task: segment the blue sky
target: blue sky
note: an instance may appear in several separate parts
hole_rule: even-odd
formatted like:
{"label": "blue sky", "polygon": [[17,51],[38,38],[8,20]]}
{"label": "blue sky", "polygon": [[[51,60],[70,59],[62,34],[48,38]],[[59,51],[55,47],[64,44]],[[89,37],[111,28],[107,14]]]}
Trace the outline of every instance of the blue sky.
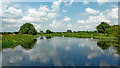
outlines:
{"label": "blue sky", "polygon": [[19,30],[21,25],[27,22],[32,23],[34,25],[38,32],[41,30],[46,31],[48,29],[52,30],[53,31],[65,31],[69,29],[75,31],[80,31],[86,30],[90,31],[97,30],[95,29],[97,25],[104,21],[105,22],[109,23],[110,25],[114,25],[118,24],[118,3],[116,2],[111,2],[101,3],[103,4],[96,2],[89,2],[85,1],[81,2],[69,2],[67,3],[58,1],[56,2],[15,2],[3,3],[3,11],[2,28],[3,26],[2,31],[17,31]]}

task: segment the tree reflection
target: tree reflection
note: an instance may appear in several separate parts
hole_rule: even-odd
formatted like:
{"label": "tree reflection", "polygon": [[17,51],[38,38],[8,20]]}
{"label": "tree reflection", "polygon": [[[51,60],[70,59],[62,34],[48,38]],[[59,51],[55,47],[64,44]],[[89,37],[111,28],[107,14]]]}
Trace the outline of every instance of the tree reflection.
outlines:
{"label": "tree reflection", "polygon": [[98,41],[97,44],[101,49],[105,50],[109,48],[111,46],[113,46],[114,50],[118,51],[117,52],[117,54],[120,54],[120,44],[118,42],[114,41],[115,42],[111,41],[113,42],[105,41]]}
{"label": "tree reflection", "polygon": [[117,52],[117,54],[120,54],[120,44],[116,44],[115,43],[114,48]]}
{"label": "tree reflection", "polygon": [[34,40],[29,41],[31,40],[29,40],[22,43],[21,46],[25,49],[32,49],[35,44],[37,40],[38,39],[34,39]]}
{"label": "tree reflection", "polygon": [[109,48],[110,46],[109,42],[108,44],[107,41],[98,41],[97,44],[101,49],[105,50]]}
{"label": "tree reflection", "polygon": [[54,37],[51,36],[46,36],[46,39],[50,39]]}
{"label": "tree reflection", "polygon": [[44,39],[42,35],[40,38],[40,39]]}

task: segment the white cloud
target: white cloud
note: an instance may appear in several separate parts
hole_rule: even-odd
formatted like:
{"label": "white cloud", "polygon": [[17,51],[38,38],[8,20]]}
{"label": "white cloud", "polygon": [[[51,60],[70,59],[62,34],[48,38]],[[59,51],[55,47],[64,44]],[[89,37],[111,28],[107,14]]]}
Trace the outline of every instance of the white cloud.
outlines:
{"label": "white cloud", "polygon": [[[58,11],[54,12],[51,12],[51,10],[45,6],[41,5],[39,9],[40,10],[33,9],[29,9],[28,12],[29,14],[28,15],[23,17],[22,20],[26,21],[27,22],[41,23],[45,23],[49,21],[49,20],[54,18],[59,15],[56,13]],[[53,10],[53,9],[52,8],[52,10]]]}
{"label": "white cloud", "polygon": [[91,16],[89,17],[89,21],[87,22],[108,22],[109,24],[110,20],[107,20],[107,19],[103,13],[101,13],[97,16]]}
{"label": "white cloud", "polygon": [[114,8],[111,10],[107,10],[106,12],[108,17],[113,19],[117,19],[118,17],[118,8]]}
{"label": "white cloud", "polygon": [[16,19],[17,18],[21,18],[23,16],[23,12],[22,9],[17,9],[13,7],[9,7],[5,12],[4,16],[8,18],[15,18]]}
{"label": "white cloud", "polygon": [[69,3],[65,2],[64,1],[65,6],[71,6],[74,1],[75,0],[71,0]]}
{"label": "white cloud", "polygon": [[95,10],[91,8],[86,8],[85,11],[89,14],[99,14],[101,12],[99,10]]}
{"label": "white cloud", "polygon": [[56,31],[63,31],[66,27],[63,23],[65,22],[62,20],[57,21],[56,19],[54,20],[53,20],[51,24],[46,27],[46,28]]}
{"label": "white cloud", "polygon": [[59,14],[55,13],[48,13],[48,17],[53,19],[54,18]]}
{"label": "white cloud", "polygon": [[8,12],[12,14],[15,13],[15,14],[22,13],[22,10],[21,9],[17,9],[13,7],[9,7],[7,11]]}
{"label": "white cloud", "polygon": [[49,10],[49,8],[45,7],[47,6],[41,5],[39,9],[41,11],[48,12]]}
{"label": "white cloud", "polygon": [[87,23],[83,20],[77,20],[77,23]]}
{"label": "white cloud", "polygon": [[66,29],[72,30],[73,26],[72,24],[68,24],[68,28]]}
{"label": "white cloud", "polygon": [[64,21],[69,22],[71,19],[72,18],[66,17],[65,16]]}
{"label": "white cloud", "polygon": [[15,23],[25,23],[20,19],[3,19],[4,22]]}
{"label": "white cloud", "polygon": [[110,1],[108,0],[97,0],[97,1],[99,5],[103,5],[104,3]]}
{"label": "white cloud", "polygon": [[66,13],[68,11],[64,9],[63,8],[63,12]]}
{"label": "white cloud", "polygon": [[0,17],[2,17],[2,2],[0,0]]}
{"label": "white cloud", "polygon": [[59,0],[60,1],[53,2],[53,3],[51,7],[53,12],[58,12],[60,8],[61,1]]}
{"label": "white cloud", "polygon": [[22,6],[19,4],[14,4],[12,7],[18,8]]}
{"label": "white cloud", "polygon": [[83,1],[83,4],[89,4],[89,2],[87,1]]}

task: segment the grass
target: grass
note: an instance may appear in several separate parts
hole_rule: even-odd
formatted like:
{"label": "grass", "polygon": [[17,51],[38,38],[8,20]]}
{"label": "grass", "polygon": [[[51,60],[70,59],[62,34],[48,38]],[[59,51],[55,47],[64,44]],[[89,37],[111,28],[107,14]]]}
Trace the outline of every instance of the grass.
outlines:
{"label": "grass", "polygon": [[27,41],[30,41],[36,38],[38,36],[30,35],[16,35],[10,34],[12,35],[3,35],[2,38],[2,49],[7,48],[14,48],[14,47]]}
{"label": "grass", "polygon": [[88,38],[101,39],[116,39],[118,38],[114,36],[109,34],[100,34],[92,32],[83,32],[79,33],[57,33],[45,34],[41,34],[39,35],[50,36],[55,36],[64,37],[62,36],[66,37],[70,37],[81,38]]}

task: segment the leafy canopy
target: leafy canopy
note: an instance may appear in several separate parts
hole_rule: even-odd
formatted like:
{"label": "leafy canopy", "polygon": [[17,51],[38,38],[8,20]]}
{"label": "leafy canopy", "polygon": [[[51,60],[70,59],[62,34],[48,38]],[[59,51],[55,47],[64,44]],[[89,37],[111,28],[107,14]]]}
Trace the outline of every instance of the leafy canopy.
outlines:
{"label": "leafy canopy", "polygon": [[29,23],[26,23],[22,25],[19,31],[19,34],[29,34],[36,35],[37,34],[37,30],[34,28],[33,24]]}
{"label": "leafy canopy", "polygon": [[67,33],[72,33],[72,30],[67,30]]}
{"label": "leafy canopy", "polygon": [[52,33],[54,33],[52,31],[48,30],[46,30],[46,32],[47,34]]}
{"label": "leafy canopy", "polygon": [[100,22],[102,23],[98,25],[96,29],[97,29],[99,33],[108,33],[107,30],[109,27],[110,29],[110,25],[109,24],[105,22]]}

